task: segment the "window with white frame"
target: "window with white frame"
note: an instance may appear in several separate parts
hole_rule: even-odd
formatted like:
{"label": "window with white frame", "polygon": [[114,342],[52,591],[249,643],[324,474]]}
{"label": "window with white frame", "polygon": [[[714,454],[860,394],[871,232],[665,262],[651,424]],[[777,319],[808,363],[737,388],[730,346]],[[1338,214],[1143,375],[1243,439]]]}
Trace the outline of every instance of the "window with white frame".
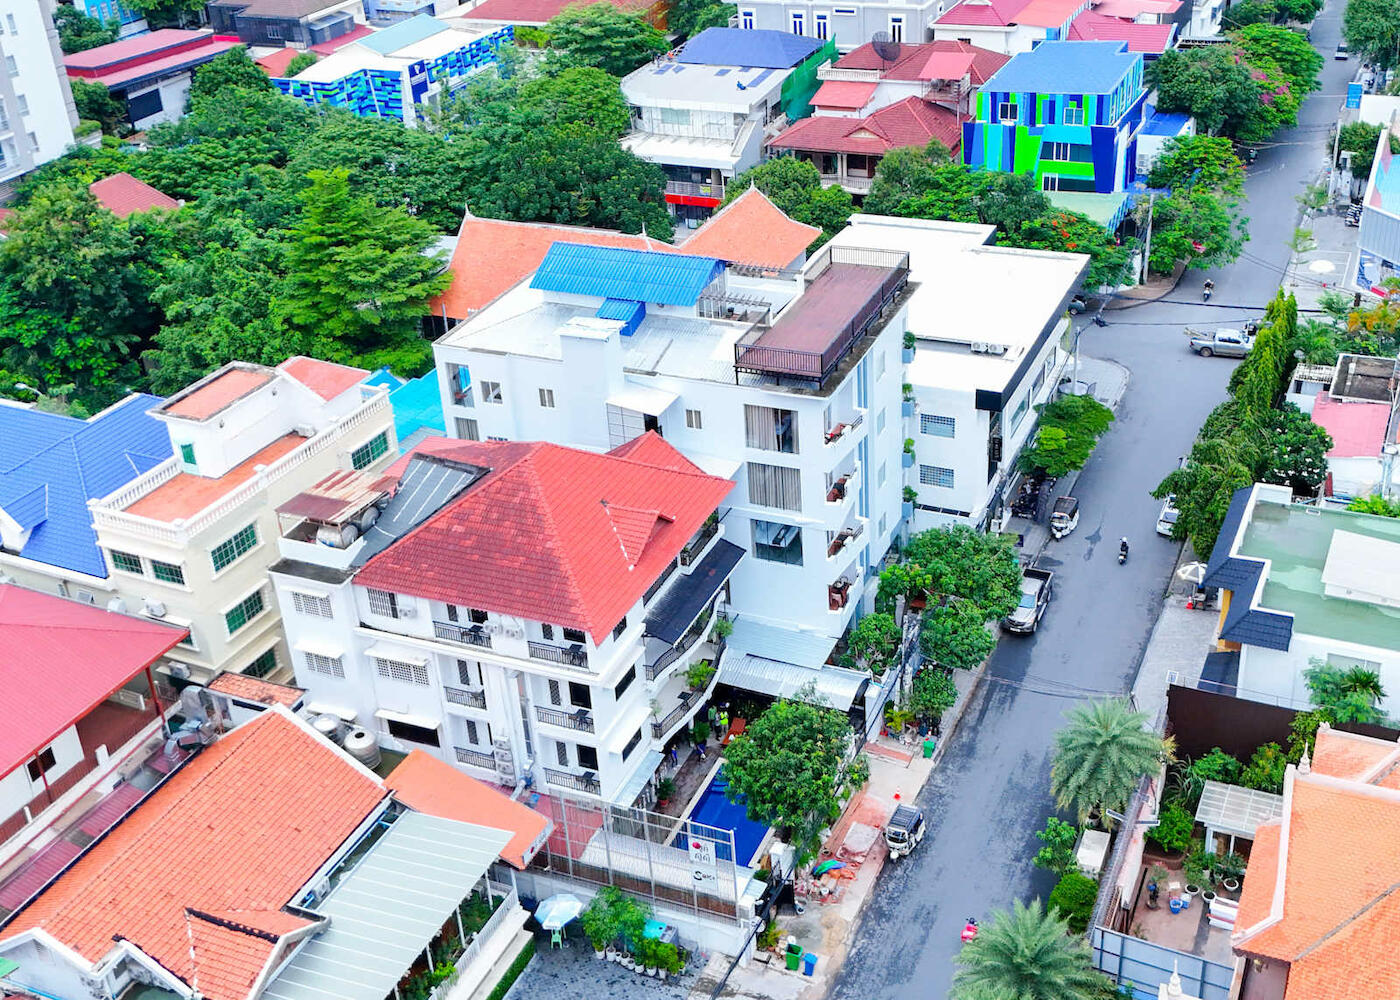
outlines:
{"label": "window with white frame", "polygon": [[1082,106],[1075,106],[1071,104],[1066,106],[1063,110],[1062,115],[1063,124],[1068,125],[1084,125],[1084,110]]}
{"label": "window with white frame", "polygon": [[793,565],[803,565],[802,529],[798,526],[754,519],[752,525],[755,557],[765,561],[778,562]]}
{"label": "window with white frame", "polygon": [[817,39],[824,40],[828,39],[829,27],[829,19],[827,14],[823,13],[818,13],[814,15],[814,35]]}
{"label": "window with white frame", "polygon": [[428,672],[424,664],[402,661],[381,657],[374,657],[377,674],[382,677],[405,683],[409,683],[420,686],[425,686],[429,684]]}
{"label": "window with white frame", "polygon": [[479,686],[480,668],[477,664],[475,678],[473,672],[473,662],[457,658],[456,663],[458,682],[463,685],[469,687]]}
{"label": "window with white frame", "polygon": [[399,618],[396,594],[382,590],[368,589],[367,596],[370,609],[373,613],[386,617]]}
{"label": "window with white frame", "polygon": [[685,417],[686,427],[689,429],[703,429],[702,415],[700,409],[685,409]]}
{"label": "window with white frame", "polygon": [[557,764],[567,767],[570,763],[567,744],[563,742],[555,742]]}
{"label": "window with white frame", "polygon": [[920,464],[919,469],[920,484],[949,488],[954,488],[954,469],[927,465]]}
{"label": "window with white frame", "polygon": [[555,401],[553,389],[540,387],[538,391],[539,393],[539,403],[542,408],[555,408]]}
{"label": "window with white frame", "polygon": [[887,477],[887,464],[882,462],[878,469],[877,480],[877,487],[881,487],[885,484]]}
{"label": "window with white frame", "polygon": [[142,559],[137,555],[114,549],[110,551],[112,563],[115,569],[124,572],[139,575],[144,575]]}
{"label": "window with white frame", "polygon": [[297,613],[305,615],[329,619],[333,617],[332,602],[328,596],[292,591],[291,596],[293,606]]}
{"label": "window with white frame", "polygon": [[318,653],[304,652],[303,655],[306,666],[312,672],[343,680],[345,676],[342,657],[337,656],[333,657]]}
{"label": "window with white frame", "polygon": [[1014,434],[1017,429],[1029,410],[1029,393],[1019,401],[1019,403],[1013,413],[1009,423],[1010,432]]}
{"label": "window with white frame", "polygon": [[479,383],[483,403],[499,405],[503,403],[502,383],[495,381],[488,381],[484,380]]}
{"label": "window with white frame", "polygon": [[472,418],[455,417],[456,438],[463,440],[476,441],[481,441],[479,426],[476,420]]}
{"label": "window with white frame", "polygon": [[479,728],[476,721],[468,719],[464,720],[467,742],[472,745],[480,745],[479,732]]}
{"label": "window with white frame", "polygon": [[925,413],[920,415],[920,425],[921,433],[927,435],[946,438],[952,438],[956,436],[956,421],[954,417]]}
{"label": "window with white frame", "polygon": [[691,121],[691,111],[683,108],[671,108],[661,107],[659,111],[661,124],[688,126]]}
{"label": "window with white frame", "polygon": [[998,105],[998,120],[1005,122],[1015,122],[1018,117],[1018,105],[1013,102],[1003,102]]}
{"label": "window with white frame", "polygon": [[805,34],[805,12],[795,11],[791,13],[791,27],[792,33],[800,36]]}
{"label": "window with white frame", "polygon": [[740,24],[743,29],[748,30],[755,30],[755,12],[751,9],[740,11]]}
{"label": "window with white frame", "polygon": [[262,591],[259,589],[250,594],[224,613],[228,635],[233,635],[265,611],[266,607]]}
{"label": "window with white frame", "polygon": [[562,690],[561,683],[555,679],[548,680],[548,694],[551,705],[558,706],[562,705]]}
{"label": "window with white frame", "polygon": [[886,371],[887,365],[886,351],[878,351],[876,359],[876,373],[875,377],[877,380],[883,377]]}

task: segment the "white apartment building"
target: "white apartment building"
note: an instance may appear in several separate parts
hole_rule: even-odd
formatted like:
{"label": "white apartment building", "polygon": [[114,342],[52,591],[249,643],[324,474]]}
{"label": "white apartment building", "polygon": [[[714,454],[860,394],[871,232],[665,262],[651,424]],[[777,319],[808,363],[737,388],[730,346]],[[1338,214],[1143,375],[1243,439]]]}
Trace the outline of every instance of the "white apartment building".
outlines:
{"label": "white apartment building", "polygon": [[78,117],[63,64],[63,58],[52,16],[54,0],[0,0],[0,51],[4,71],[0,73],[0,199],[12,190],[14,182],[31,170],[60,156],[73,144]]}
{"label": "white apartment building", "polygon": [[628,807],[646,793],[666,745],[704,705],[717,680],[712,670],[704,684],[691,684],[686,671],[702,659],[717,667],[722,642],[710,641],[730,575],[744,554],[713,515],[732,483],[704,473],[654,433],[630,441],[606,455],[551,444],[430,439],[392,468],[390,477],[341,471],[280,506],[282,559],[271,570],[298,678],[313,713],[330,713],[372,732],[381,746],[396,751],[420,749],[488,781],[598,797]]}
{"label": "white apartment building", "polygon": [[929,24],[956,0],[918,0],[908,3],[897,0],[855,0],[835,5],[819,0],[747,0],[738,4],[736,21],[741,28],[789,31],[795,34],[834,39],[839,52],[848,52],[872,40],[876,34],[883,33],[895,42],[916,43],[931,39]]}
{"label": "white apartment building", "polygon": [[985,528],[998,516],[1002,495],[1015,473],[1015,459],[1037,426],[1036,406],[1051,400],[1070,357],[1068,306],[1087,266],[1088,256],[992,246],[994,226],[858,215],[831,241],[833,247],[876,246],[908,253],[913,291],[908,303],[908,327],[917,340],[903,377],[909,388],[903,406],[915,447],[904,455],[908,486],[914,490],[911,531],[955,523]]}
{"label": "white apartment building", "polygon": [[173,456],[106,496],[88,503],[99,546],[108,564],[109,595],[124,609],[190,629],[189,637],[167,655],[175,670],[204,683],[221,669],[280,680],[292,677],[276,603],[267,580],[267,568],[277,559],[275,507],[336,469],[378,470],[398,455],[392,413],[386,390],[361,387],[366,371],[298,356],[275,368],[236,362],[220,369],[148,411],[168,427]]}
{"label": "white apartment building", "polygon": [[531,280],[520,284],[437,341],[435,350],[448,432],[463,439],[548,440],[605,452],[654,429],[699,467],[736,482],[720,511],[727,538],[750,552],[732,576],[734,605],[745,622],[819,637],[827,651],[847,627],[863,597],[873,597],[876,570],[901,522],[901,342],[906,328],[908,257],[902,252],[845,245],[821,250],[797,273],[766,272],[762,278],[716,259],[555,243]]}

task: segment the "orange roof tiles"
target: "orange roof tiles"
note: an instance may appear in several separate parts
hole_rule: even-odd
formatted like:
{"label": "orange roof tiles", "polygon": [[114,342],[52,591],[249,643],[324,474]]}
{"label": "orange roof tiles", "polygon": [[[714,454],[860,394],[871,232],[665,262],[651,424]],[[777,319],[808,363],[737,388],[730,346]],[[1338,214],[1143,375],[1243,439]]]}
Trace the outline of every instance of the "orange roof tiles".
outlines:
{"label": "orange roof tiles", "polygon": [[1400,744],[1326,727],[1320,728],[1311,761],[1311,773],[1356,780],[1368,780],[1369,773],[1384,762],[1395,759],[1400,753]]}
{"label": "orange roof tiles", "polygon": [[608,454],[614,456],[687,473],[704,474],[704,470],[687,458],[657,433],[647,432],[611,450]]}
{"label": "orange roof tiles", "polygon": [[303,356],[295,356],[278,365],[277,369],[313,391],[324,400],[331,400],[363,381],[369,374],[368,370]]}
{"label": "orange roof tiles", "polygon": [[1400,893],[1390,893],[1379,900],[1367,912],[1342,924],[1314,948],[1290,963],[1285,1000],[1374,1000],[1381,997],[1400,997],[1400,963],[1395,959],[1400,950]]}
{"label": "orange roof tiles", "polygon": [[791,219],[757,188],[751,187],[709,219],[681,246],[681,252],[777,269],[787,268],[800,258],[810,244],[822,234],[820,229]]}
{"label": "orange roof tiles", "polygon": [[[256,916],[281,910],[384,798],[385,786],[279,708],[274,708],[224,736],[195,756],[13,919],[0,935],[7,939],[38,928],[94,964],[109,953],[117,936],[130,942],[189,985],[199,976],[199,990],[211,1000],[243,1000],[246,984],[265,965],[269,951],[255,934],[231,933],[219,922],[240,910],[248,915],[237,922],[257,932],[278,935],[293,928],[294,917]],[[191,909],[205,915],[192,937]]]}
{"label": "orange roof tiles", "polygon": [[230,365],[168,401],[153,412],[201,421],[206,420],[241,398],[271,381],[273,377],[269,370],[258,367],[244,367]]}
{"label": "orange roof tiles", "polygon": [[99,203],[120,218],[125,218],[135,213],[160,209],[173,211],[180,207],[180,202],[166,195],[150,185],[125,172],[120,172],[91,183],[89,189]]}
{"label": "orange roof tiles", "polygon": [[289,434],[275,440],[220,477],[205,477],[190,473],[181,473],[168,480],[126,508],[127,512],[162,521],[172,521],[179,518],[188,518],[203,510],[254,476],[259,465],[268,465],[292,451],[308,439],[296,434]]}
{"label": "orange roof tiles", "polygon": [[265,911],[226,911],[221,914],[207,914],[192,908],[185,910],[191,958],[190,984],[203,995],[212,998],[248,998],[261,972],[280,951],[281,936],[311,924],[310,920],[284,913],[277,913],[278,920],[269,920]]}
{"label": "orange roof tiles", "polygon": [[471,777],[424,751],[415,749],[390,773],[385,782],[398,800],[416,811],[443,818],[509,831],[514,834],[500,856],[515,868],[523,870],[547,834],[551,824],[548,818],[492,787]]}
{"label": "orange roof tiles", "polygon": [[300,54],[298,49],[287,46],[274,52],[254,60],[270,77],[285,77],[288,65]]}
{"label": "orange roof tiles", "polygon": [[208,686],[209,690],[239,698],[268,705],[279,704],[292,708],[300,702],[305,692],[302,688],[279,684],[244,674],[222,672]]}

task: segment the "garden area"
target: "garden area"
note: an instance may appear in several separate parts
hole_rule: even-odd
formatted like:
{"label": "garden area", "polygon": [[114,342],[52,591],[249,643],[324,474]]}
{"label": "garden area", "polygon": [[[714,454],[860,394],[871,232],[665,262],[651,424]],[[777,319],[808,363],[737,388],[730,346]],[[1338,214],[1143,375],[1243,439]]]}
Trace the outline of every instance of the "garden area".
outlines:
{"label": "garden area", "polygon": [[411,967],[397,987],[397,994],[400,1000],[429,1000],[442,984],[453,979],[457,973],[456,963],[500,906],[503,897],[492,897],[478,889],[461,902],[455,915],[447,920],[427,949],[427,954]]}
{"label": "garden area", "polygon": [[580,915],[580,925],[593,950],[596,959],[614,962],[638,975],[662,980],[679,973],[685,967],[686,955],[677,943],[665,940],[665,926],[654,919],[649,905],[608,886],[600,889]]}

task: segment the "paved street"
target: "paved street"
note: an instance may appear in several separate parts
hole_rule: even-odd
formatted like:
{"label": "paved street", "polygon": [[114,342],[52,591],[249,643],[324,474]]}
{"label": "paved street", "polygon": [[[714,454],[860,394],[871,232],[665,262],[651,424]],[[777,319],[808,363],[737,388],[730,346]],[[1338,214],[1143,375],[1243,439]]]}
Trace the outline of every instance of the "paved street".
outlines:
{"label": "paved street", "polygon": [[[1090,694],[1127,692],[1144,651],[1178,548],[1153,532],[1159,506],[1148,493],[1188,448],[1203,417],[1222,397],[1233,362],[1192,356],[1180,332],[1183,325],[1220,326],[1242,315],[1256,314],[1279,286],[1298,212],[1294,197],[1325,163],[1328,124],[1334,119],[1356,61],[1333,62],[1343,4],[1335,0],[1314,26],[1313,40],[1326,57],[1322,88],[1302,108],[1299,128],[1260,150],[1247,184],[1251,235],[1244,261],[1213,274],[1217,292],[1209,307],[1199,303],[1203,273],[1191,273],[1164,301],[1108,314],[1108,328],[1089,327],[1081,344],[1086,353],[1120,362],[1133,373],[1115,422],[1075,486],[1084,511],[1078,532],[1047,550],[1043,564],[1059,572],[1056,598],[1039,632],[1028,638],[1007,637],[994,655],[985,681],[920,799],[931,828],[920,850],[899,866],[887,867],[832,993],[839,998],[943,998],[949,989],[964,919],[1009,906],[1014,897],[1045,896],[1053,881],[1030,866],[1037,831],[1053,808],[1048,792],[1049,746],[1066,710]],[[1127,566],[1116,564],[1117,541],[1126,534],[1133,545]]]}

